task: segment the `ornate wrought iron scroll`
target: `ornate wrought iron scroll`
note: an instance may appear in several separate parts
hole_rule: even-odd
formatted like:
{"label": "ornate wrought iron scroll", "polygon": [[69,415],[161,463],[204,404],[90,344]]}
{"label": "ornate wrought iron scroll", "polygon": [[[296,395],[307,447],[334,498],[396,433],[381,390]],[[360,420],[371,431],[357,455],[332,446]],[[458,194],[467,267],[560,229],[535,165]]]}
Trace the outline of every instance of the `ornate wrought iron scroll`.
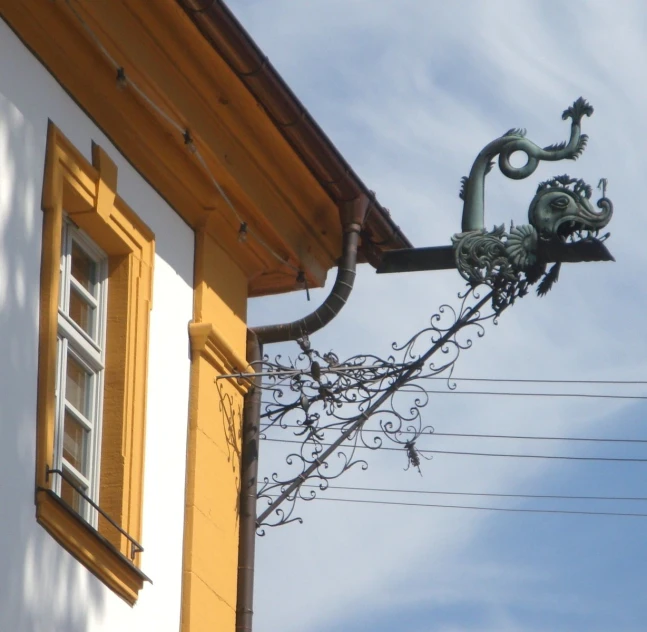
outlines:
{"label": "ornate wrought iron scroll", "polygon": [[[393,354],[384,359],[374,355],[357,355],[341,362],[333,352],[322,354],[312,348],[307,336],[299,340],[300,352],[294,360],[283,361],[280,356],[271,361],[266,356],[261,370],[270,376],[264,388],[269,396],[262,415],[262,437],[271,439],[274,429],[290,431],[292,440],[300,446],[286,457],[286,473],[276,472],[260,481],[258,498],[267,502],[258,517],[259,534],[264,534],[264,527],[277,526],[300,520],[294,513],[297,500],[312,500],[335,479],[354,467],[368,468],[367,461],[357,455],[358,448],[378,449],[387,441],[402,448],[403,464],[420,472],[421,460],[415,444],[422,435],[433,433],[433,428],[423,422],[421,410],[429,402],[429,396],[417,380],[430,377],[446,377],[450,389],[456,388],[451,378],[455,364],[463,351],[471,347],[474,339],[484,336],[486,321],[496,321],[500,311],[492,308],[492,290],[482,297],[477,288],[469,287],[459,295],[459,309],[444,304],[430,320],[430,324],[403,344],[392,344]],[[302,486],[307,481],[315,485]]]}

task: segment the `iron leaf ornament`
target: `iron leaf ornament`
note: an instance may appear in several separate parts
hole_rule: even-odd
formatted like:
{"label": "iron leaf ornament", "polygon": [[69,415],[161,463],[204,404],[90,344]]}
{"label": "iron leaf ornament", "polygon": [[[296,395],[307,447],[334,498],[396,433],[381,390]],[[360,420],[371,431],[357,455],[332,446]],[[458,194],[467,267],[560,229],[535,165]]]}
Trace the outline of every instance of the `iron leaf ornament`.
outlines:
{"label": "iron leaf ornament", "polygon": [[[542,148],[526,138],[526,130],[512,129],[490,143],[479,153],[472,166],[469,176],[463,178],[459,196],[463,200],[462,231],[451,238],[452,246],[401,250],[385,254],[378,272],[391,272],[440,269],[455,267],[470,286],[488,285],[492,290],[492,306],[497,313],[528,292],[528,287],[538,283],[537,294],[545,295],[557,281],[562,263],[573,262],[614,260],[604,244],[609,234],[599,235],[612,218],[613,205],[606,195],[607,179],[599,180],[603,195],[594,205],[591,200],[592,188],[582,180],[561,175],[540,183],[528,209],[528,223],[515,226],[512,222],[508,231],[503,224],[488,231],[485,227],[485,179],[497,160],[501,173],[514,180],[525,179],[534,173],[541,161],[576,160],[585,149],[588,137],[580,132],[582,118],[593,114],[593,107],[581,97],[562,113],[562,120],[572,120],[569,140]],[[521,167],[512,166],[510,158],[516,152],[524,153],[528,161]]]}

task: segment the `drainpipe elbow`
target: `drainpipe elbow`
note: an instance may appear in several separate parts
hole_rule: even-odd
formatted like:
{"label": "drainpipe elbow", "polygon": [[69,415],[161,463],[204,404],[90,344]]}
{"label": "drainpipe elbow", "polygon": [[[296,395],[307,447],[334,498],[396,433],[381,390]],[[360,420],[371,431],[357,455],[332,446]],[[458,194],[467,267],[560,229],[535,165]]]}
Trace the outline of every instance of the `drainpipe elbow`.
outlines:
{"label": "drainpipe elbow", "polygon": [[355,281],[359,242],[361,230],[368,211],[370,200],[368,196],[362,194],[351,201],[341,203],[339,208],[343,234],[342,253],[338,268],[336,281],[329,295],[319,307],[306,317],[289,323],[257,327],[252,329],[261,344],[267,344],[294,340],[305,335],[309,335],[321,329],[337,316],[346,303],[352,291]]}

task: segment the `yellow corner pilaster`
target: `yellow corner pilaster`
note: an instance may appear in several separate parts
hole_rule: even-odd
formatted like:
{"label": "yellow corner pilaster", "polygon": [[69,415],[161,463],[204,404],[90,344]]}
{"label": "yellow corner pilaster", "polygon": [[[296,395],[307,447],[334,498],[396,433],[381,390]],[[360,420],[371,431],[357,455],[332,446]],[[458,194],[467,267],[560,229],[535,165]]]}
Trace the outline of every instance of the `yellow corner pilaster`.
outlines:
{"label": "yellow corner pilaster", "polygon": [[241,435],[243,398],[248,386],[244,380],[230,379],[215,379],[219,376],[250,371],[246,358],[246,321],[247,279],[235,263],[203,230],[196,233],[194,298],[194,321],[189,324],[191,355],[191,375],[187,462],[187,471],[181,632],[233,632],[235,625],[238,545]]}

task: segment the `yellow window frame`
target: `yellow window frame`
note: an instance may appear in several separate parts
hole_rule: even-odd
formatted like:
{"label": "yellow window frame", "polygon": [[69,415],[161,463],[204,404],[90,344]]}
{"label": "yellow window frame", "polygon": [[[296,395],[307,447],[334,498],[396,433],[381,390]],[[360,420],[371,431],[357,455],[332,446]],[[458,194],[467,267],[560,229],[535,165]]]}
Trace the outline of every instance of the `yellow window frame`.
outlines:
{"label": "yellow window frame", "polygon": [[51,489],[51,470],[54,450],[58,307],[63,212],[108,254],[108,306],[99,506],[136,541],[141,542],[148,347],[155,240],[154,234],[117,194],[117,167],[102,148],[93,143],[91,165],[50,120],[48,132],[42,203],[43,227],[40,297],[36,469],[36,514],[38,522],[71,554],[129,604],[134,604],[146,578],[140,569],[140,554],[131,559],[131,543],[101,515],[96,530],[68,507]]}

